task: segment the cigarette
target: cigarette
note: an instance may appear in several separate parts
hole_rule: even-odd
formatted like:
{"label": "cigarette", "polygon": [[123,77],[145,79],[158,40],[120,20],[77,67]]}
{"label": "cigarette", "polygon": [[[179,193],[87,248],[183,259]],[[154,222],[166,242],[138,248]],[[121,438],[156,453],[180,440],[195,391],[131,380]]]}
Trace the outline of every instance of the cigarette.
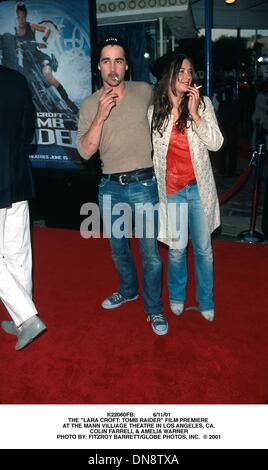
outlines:
{"label": "cigarette", "polygon": [[195,88],[198,89],[202,87],[202,85],[200,85]]}
{"label": "cigarette", "polygon": [[116,76],[114,76],[114,80],[115,80],[119,82],[121,80]]}

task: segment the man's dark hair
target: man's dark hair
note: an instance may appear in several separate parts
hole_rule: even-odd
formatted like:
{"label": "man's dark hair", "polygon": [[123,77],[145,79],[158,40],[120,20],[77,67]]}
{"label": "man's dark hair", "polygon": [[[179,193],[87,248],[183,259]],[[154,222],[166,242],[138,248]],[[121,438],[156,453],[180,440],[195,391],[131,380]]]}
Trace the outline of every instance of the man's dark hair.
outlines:
{"label": "man's dark hair", "polygon": [[110,35],[103,39],[102,39],[98,45],[97,55],[97,59],[99,62],[101,54],[103,48],[109,45],[116,45],[122,47],[123,51],[124,50],[126,62],[128,65],[129,59],[129,55],[128,48],[126,44],[123,39],[117,36]]}

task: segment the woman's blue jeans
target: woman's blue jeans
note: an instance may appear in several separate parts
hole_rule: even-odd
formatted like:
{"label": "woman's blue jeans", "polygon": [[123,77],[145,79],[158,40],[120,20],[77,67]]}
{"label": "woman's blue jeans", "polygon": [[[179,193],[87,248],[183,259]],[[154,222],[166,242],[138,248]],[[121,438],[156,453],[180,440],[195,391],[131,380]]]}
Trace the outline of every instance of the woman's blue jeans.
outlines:
{"label": "woman's blue jeans", "polygon": [[[179,205],[182,203],[188,203],[188,222],[189,232],[193,247],[196,283],[196,299],[199,305],[200,311],[209,310],[214,308],[213,297],[213,256],[211,242],[211,238],[206,217],[201,202],[197,184],[193,185],[188,185],[179,191],[173,194],[168,196],[168,202],[176,203],[179,211]],[[170,249],[168,255],[168,285],[170,301],[184,303],[186,298],[186,289],[188,277],[187,266],[187,248],[183,249]]]}
{"label": "woman's blue jeans", "polygon": [[116,181],[103,177],[99,185],[99,204],[106,234],[109,239],[112,251],[112,256],[119,278],[118,292],[125,298],[132,298],[138,294],[138,281],[136,269],[129,245],[133,230],[138,239],[141,259],[142,283],[142,288],[145,311],[148,315],[162,313],[163,309],[161,297],[162,289],[162,260],[159,254],[157,241],[158,225],[158,193],[156,180],[154,175],[152,178],[123,185]]}

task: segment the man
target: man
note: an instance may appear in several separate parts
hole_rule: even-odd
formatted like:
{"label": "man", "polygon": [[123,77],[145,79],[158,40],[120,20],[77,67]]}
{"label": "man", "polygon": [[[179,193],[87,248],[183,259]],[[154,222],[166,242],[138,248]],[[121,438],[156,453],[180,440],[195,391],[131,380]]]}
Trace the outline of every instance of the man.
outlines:
{"label": "man", "polygon": [[32,140],[34,128],[34,110],[25,78],[19,73],[0,65],[0,257],[0,297],[12,318],[12,322],[5,320],[1,324],[4,331],[17,337],[16,350],[22,349],[47,329],[43,322],[38,318],[36,309],[31,297],[32,292],[31,255],[31,247],[28,204],[27,199],[33,196],[33,185],[29,159],[25,152],[24,145]]}
{"label": "man", "polygon": [[[137,218],[142,219],[143,225],[139,238],[142,269],[142,286],[144,306],[153,330],[158,335],[165,335],[169,329],[164,315],[161,298],[162,280],[162,263],[157,247],[158,215],[156,210],[145,214],[140,207],[147,203],[152,208],[159,202],[156,182],[152,166],[150,130],[147,115],[147,111],[152,99],[152,90],[148,84],[141,82],[128,82],[124,80],[128,65],[127,49],[123,41],[115,37],[108,37],[99,45],[99,61],[98,66],[103,84],[101,89],[85,99],[81,106],[77,142],[79,152],[84,159],[89,159],[99,148],[102,165],[103,175],[99,187],[99,204],[106,231],[109,232],[108,221],[110,214],[112,229],[109,234],[113,260],[119,276],[119,289],[102,303],[102,308],[111,309],[138,298],[138,284],[137,275],[127,236],[120,236],[120,230],[115,229],[119,217],[113,209],[118,202],[130,208],[129,226],[125,230],[130,233],[133,219],[136,223],[135,230],[139,231],[141,226],[137,227]],[[145,223],[154,229],[152,234],[145,233]]]}

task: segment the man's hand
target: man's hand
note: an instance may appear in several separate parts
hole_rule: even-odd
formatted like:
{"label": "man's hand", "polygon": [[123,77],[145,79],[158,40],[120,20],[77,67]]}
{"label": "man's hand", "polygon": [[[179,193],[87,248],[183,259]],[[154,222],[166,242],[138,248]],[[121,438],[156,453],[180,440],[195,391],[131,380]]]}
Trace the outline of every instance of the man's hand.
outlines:
{"label": "man's hand", "polygon": [[118,94],[115,92],[113,88],[103,88],[100,94],[99,102],[98,106],[97,117],[98,120],[105,121],[109,116],[111,111],[116,105],[116,99],[118,98]]}

